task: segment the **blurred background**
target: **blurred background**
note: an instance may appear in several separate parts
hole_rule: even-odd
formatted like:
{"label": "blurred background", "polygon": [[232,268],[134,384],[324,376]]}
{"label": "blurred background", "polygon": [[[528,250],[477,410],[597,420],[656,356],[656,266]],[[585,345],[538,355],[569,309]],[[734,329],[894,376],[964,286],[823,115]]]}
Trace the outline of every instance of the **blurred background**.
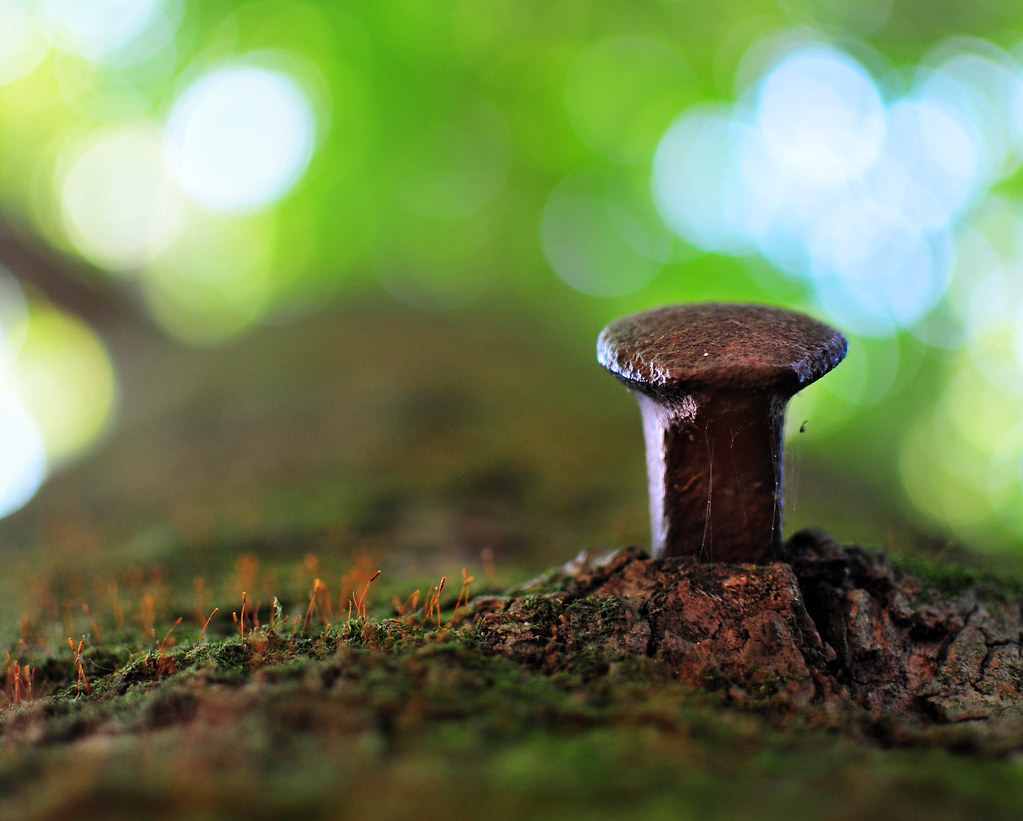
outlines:
{"label": "blurred background", "polygon": [[[1023,203],[1023,15],[1009,3],[887,0],[723,0],[714,4],[604,0],[394,0],[362,4],[292,0],[0,0],[0,517],[7,542],[69,538],[53,525],[78,518],[129,523],[126,500],[177,533],[249,521],[255,531],[284,504],[318,526],[358,512],[360,540],[401,517],[421,545],[450,538],[426,508],[408,519],[406,502],[436,486],[423,464],[445,465],[447,494],[463,500],[460,536],[476,550],[503,537],[492,530],[543,504],[560,559],[583,545],[645,539],[640,421],[626,393],[592,364],[594,335],[610,318],[660,304],[711,299],[772,303],[807,311],[848,332],[852,353],[836,372],[795,399],[790,411],[789,523],[827,525],[844,537],[883,545],[903,539],[963,542],[990,552],[1019,550],[1023,533]],[[356,503],[363,479],[388,487],[367,507]],[[187,514],[170,498],[184,487],[192,496]],[[382,480],[417,470],[421,485]],[[368,434],[373,418],[393,427]]]}

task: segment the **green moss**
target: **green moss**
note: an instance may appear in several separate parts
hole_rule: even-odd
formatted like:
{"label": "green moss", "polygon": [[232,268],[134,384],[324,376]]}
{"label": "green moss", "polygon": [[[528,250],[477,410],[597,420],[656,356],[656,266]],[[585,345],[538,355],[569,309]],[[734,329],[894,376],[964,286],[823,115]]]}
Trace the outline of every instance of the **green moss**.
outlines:
{"label": "green moss", "polygon": [[[47,745],[0,753],[0,782],[7,796],[5,807],[27,810],[18,817],[43,818],[74,810],[75,818],[110,817],[110,798],[129,801],[132,812],[159,818],[191,813],[211,818],[234,817],[241,801],[249,817],[268,818],[301,813],[317,818],[332,808],[366,819],[414,816],[428,806],[431,817],[460,817],[471,807],[499,820],[529,817],[644,818],[831,817],[837,805],[850,817],[915,815],[938,819],[1013,817],[1023,779],[1014,762],[973,760],[935,751],[882,751],[807,730],[781,730],[747,714],[723,710],[716,700],[665,680],[603,678],[569,687],[504,659],[482,655],[457,630],[398,654],[339,642],[334,654],[318,659],[316,641],[293,645],[304,652],[265,668],[248,669],[248,686],[218,693],[195,685],[200,679],[172,677],[112,699],[98,695],[56,702],[49,711]],[[234,639],[207,647],[202,665],[217,667],[225,660],[243,671],[258,654],[240,654]],[[102,726],[112,743],[77,745]],[[59,791],[46,790],[58,772],[72,784]],[[218,710],[221,724],[214,729],[206,724]]]}
{"label": "green moss", "polygon": [[900,554],[893,559],[894,565],[902,571],[920,580],[927,591],[943,595],[957,595],[973,587],[985,594],[1007,599],[1023,597],[1023,575],[1008,568],[1001,568],[982,565],[979,557],[973,557],[971,563],[953,559],[938,559],[918,555]]}

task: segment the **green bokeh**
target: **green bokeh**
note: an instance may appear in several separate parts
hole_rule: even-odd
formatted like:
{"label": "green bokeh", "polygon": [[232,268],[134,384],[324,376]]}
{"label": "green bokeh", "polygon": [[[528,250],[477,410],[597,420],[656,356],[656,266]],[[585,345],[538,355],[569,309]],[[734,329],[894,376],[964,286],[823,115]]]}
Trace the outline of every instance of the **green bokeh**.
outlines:
{"label": "green bokeh", "polygon": [[[180,92],[205,71],[240,58],[287,73],[304,89],[317,115],[316,152],[301,179],[282,199],[253,214],[214,217],[190,206],[185,230],[170,246],[132,275],[157,323],[183,344],[216,344],[244,335],[268,319],[346,301],[368,290],[435,312],[511,301],[559,326],[566,346],[588,345],[594,328],[616,315],[664,303],[710,299],[765,302],[816,311],[807,287],[757,259],[704,255],[670,234],[656,213],[649,190],[651,163],[658,141],[678,113],[701,101],[733,101],[744,56],[765,37],[806,26],[877,65],[906,71],[943,38],[970,34],[1011,47],[1022,19],[1007,4],[742,2],[708,4],[566,0],[562,2],[392,0],[376,3],[193,0],[175,5],[181,15],[164,49],[134,64],[96,64],[53,48],[31,74],[0,88],[0,202],[8,213],[66,252],[78,253],[60,213],[59,182],[75,143],[102,129],[164,120]],[[880,340],[853,339],[850,364],[793,406],[794,422],[809,418],[811,435],[794,441],[795,454],[849,478],[864,509],[931,531],[996,547],[1014,547],[1023,528],[1020,515],[1023,443],[1010,429],[1018,396],[967,378],[983,348],[946,350],[904,334]],[[595,239],[593,257],[646,281],[618,296],[591,296],[573,289],[555,274],[543,249],[543,230],[552,192],[563,190],[621,213],[658,249],[654,262],[634,255],[612,231]],[[971,298],[970,278],[947,297],[953,311]],[[1012,358],[1005,344],[989,356]],[[928,481],[942,485],[928,501]],[[229,276],[208,275],[218,264]],[[961,409],[977,401],[975,417]],[[122,288],[124,273],[108,278]]]}

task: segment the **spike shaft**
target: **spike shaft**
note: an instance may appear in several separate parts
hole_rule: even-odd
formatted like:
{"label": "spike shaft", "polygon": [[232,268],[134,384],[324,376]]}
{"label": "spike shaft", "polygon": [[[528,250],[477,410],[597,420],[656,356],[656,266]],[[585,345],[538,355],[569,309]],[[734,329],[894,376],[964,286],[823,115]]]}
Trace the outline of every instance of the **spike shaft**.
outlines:
{"label": "spike shaft", "polygon": [[636,392],[641,411],[646,445],[653,556],[658,557],[693,556],[702,561],[765,562],[775,557],[782,536],[783,486],[782,436],[787,398],[768,392],[716,392],[665,400]]}

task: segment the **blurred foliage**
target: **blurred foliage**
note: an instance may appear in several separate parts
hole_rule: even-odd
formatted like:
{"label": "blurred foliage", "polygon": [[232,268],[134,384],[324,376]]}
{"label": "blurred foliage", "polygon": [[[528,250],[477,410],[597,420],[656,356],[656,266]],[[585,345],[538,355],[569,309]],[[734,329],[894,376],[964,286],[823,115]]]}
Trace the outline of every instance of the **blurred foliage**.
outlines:
{"label": "blurred foliage", "polygon": [[[1018,40],[1020,16],[1006,4],[766,0],[705,6],[660,0],[645,3],[392,0],[363,5],[267,0],[155,0],[117,11],[118,3],[2,2],[0,13],[29,27],[29,41],[0,33],[0,203],[10,219],[90,266],[82,276],[132,294],[169,336],[186,344],[223,344],[271,321],[290,320],[293,334],[303,334],[306,313],[381,291],[442,323],[451,310],[490,312],[510,304],[544,329],[544,344],[568,350],[566,368],[589,368],[592,338],[603,323],[621,313],[670,302],[718,299],[782,304],[820,314],[811,282],[776,269],[761,257],[706,254],[668,230],[651,197],[651,168],[658,145],[679,114],[702,101],[737,99],[765,42],[794,32],[847,49],[878,75],[884,93],[947,37],[971,35],[1008,49]],[[1015,546],[1023,529],[1023,430],[1014,417],[1023,359],[1011,340],[977,335],[951,345],[952,332],[926,335],[908,327],[884,336],[853,336],[849,362],[793,402],[792,433],[809,420],[797,454],[864,489],[846,514],[855,521],[893,507],[914,524],[992,549]],[[16,321],[0,314],[13,353],[12,390],[38,419],[52,470],[111,426],[117,387],[97,338],[106,338],[122,378],[132,356],[103,328],[61,324],[32,284]],[[1008,293],[1016,300],[1015,241],[1022,236],[1012,176],[1001,182],[1002,199],[985,200],[962,219],[1004,258]],[[290,83],[261,96],[208,103],[241,106],[207,122],[189,106],[231,67],[257,70]],[[959,252],[961,263],[942,304],[919,324],[960,316],[984,288],[973,256]],[[50,332],[64,341],[82,334],[81,346],[45,360]],[[231,208],[218,201],[205,182],[240,185]],[[77,407],[85,419],[56,424],[45,409]],[[312,128],[312,152],[307,157],[289,125]],[[215,142],[190,148],[193,128],[213,128]],[[40,395],[42,361],[59,384]],[[829,509],[844,508],[839,499],[820,499]],[[193,172],[213,156],[204,178]],[[230,132],[239,116],[249,128]]]}

